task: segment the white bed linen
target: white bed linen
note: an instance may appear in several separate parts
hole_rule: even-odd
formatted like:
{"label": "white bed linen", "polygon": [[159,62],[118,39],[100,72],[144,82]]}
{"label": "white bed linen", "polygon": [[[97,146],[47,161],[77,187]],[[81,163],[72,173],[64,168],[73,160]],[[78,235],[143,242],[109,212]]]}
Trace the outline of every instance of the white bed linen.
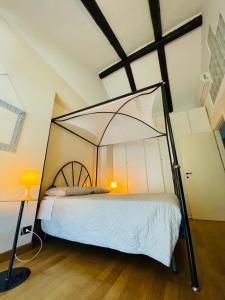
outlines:
{"label": "white bed linen", "polygon": [[53,207],[54,205],[55,199],[58,197],[56,196],[45,196],[41,203],[41,206],[39,210],[37,215],[37,219],[50,220],[51,220]]}
{"label": "white bed linen", "polygon": [[[123,252],[137,254],[145,254],[159,261],[169,267],[172,254],[178,238],[181,219],[180,211],[177,197],[173,194],[91,194],[91,195],[59,197],[55,198],[54,202],[51,209],[51,220],[46,220],[42,219],[41,223],[43,231],[50,235],[65,239],[82,243],[95,245],[115,249]],[[41,201],[39,216],[45,214],[41,211],[47,208],[49,217],[49,209],[52,205],[45,205],[45,201],[52,201],[47,199]]]}

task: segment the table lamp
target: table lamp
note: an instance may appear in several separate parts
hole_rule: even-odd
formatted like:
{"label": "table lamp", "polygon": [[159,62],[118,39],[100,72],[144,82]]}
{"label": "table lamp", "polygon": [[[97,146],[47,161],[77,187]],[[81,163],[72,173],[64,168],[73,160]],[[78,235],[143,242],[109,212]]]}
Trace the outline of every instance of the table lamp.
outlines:
{"label": "table lamp", "polygon": [[0,273],[0,292],[4,292],[13,288],[19,285],[25,281],[29,276],[31,272],[30,269],[22,267],[17,268],[13,268],[13,265],[15,257],[18,238],[20,230],[21,221],[25,202],[32,200],[32,195],[31,197],[30,191],[31,187],[39,184],[39,172],[35,170],[25,170],[22,174],[18,182],[25,187],[25,192],[23,198],[21,199],[21,203],[18,218],[17,223],[12,250],[8,267],[8,270],[4,271]]}
{"label": "table lamp", "polygon": [[39,184],[39,172],[36,170],[25,170],[22,174],[19,180],[20,185],[24,186],[25,187],[25,191],[23,196],[22,199],[27,201],[32,200],[32,195],[31,197],[30,191],[31,187]]}
{"label": "table lamp", "polygon": [[117,189],[118,186],[116,181],[111,181],[110,186],[110,187],[112,191],[116,189]]}

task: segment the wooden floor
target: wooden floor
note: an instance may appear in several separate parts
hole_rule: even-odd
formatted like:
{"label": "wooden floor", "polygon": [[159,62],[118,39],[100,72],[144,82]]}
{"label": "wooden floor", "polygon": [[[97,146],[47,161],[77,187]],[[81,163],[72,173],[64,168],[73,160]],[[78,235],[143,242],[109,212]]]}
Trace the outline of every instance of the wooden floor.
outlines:
{"label": "wooden floor", "polygon": [[[43,299],[54,300],[60,299],[61,300],[71,299],[75,300],[84,299],[126,299],[133,300],[146,299],[163,300],[170,299],[174,300],[179,299],[186,300],[184,299],[225,300],[225,222],[214,222],[192,221],[191,226],[195,248],[199,274],[199,278],[201,285],[201,291],[197,293],[193,292],[190,287],[189,274],[187,266],[183,241],[179,241],[176,253],[180,268],[179,274],[173,274],[169,269],[145,256],[130,255],[111,250],[71,243],[66,241],[50,239],[45,243],[43,250],[37,259],[26,265],[31,268],[32,273],[28,280],[20,286],[10,291],[0,294],[0,300],[39,300]],[[0,271],[6,267],[6,263],[0,263]],[[30,252],[22,256],[27,258],[32,253]],[[17,266],[22,265],[17,262]]]}

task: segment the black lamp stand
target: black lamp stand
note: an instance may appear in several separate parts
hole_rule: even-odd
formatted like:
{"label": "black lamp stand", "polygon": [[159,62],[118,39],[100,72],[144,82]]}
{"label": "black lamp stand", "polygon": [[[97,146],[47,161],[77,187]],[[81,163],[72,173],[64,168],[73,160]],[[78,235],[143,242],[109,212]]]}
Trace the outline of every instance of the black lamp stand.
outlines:
{"label": "black lamp stand", "polygon": [[15,257],[18,238],[20,229],[21,221],[23,213],[25,201],[23,199],[21,202],[19,214],[18,218],[12,250],[8,267],[8,270],[4,271],[0,273],[0,292],[4,292],[13,288],[19,285],[25,281],[29,276],[31,272],[30,269],[22,267],[18,268],[13,268],[14,261]]}

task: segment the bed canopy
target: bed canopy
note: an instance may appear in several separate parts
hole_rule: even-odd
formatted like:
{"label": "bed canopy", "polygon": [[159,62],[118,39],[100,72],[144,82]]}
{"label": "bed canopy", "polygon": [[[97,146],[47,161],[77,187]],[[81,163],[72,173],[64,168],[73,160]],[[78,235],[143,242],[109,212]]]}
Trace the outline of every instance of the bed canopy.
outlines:
{"label": "bed canopy", "polygon": [[[182,221],[183,231],[185,239],[192,285],[193,290],[198,290],[199,287],[196,268],[191,235],[188,218],[183,187],[180,169],[178,162],[176,150],[170,118],[164,82],[161,82],[144,88],[82,109],[53,118],[52,121],[55,124],[77,136],[96,147],[96,175],[95,182],[97,185],[98,165],[98,159],[99,147],[125,142],[166,136],[170,160],[171,170],[173,175],[174,189],[178,197],[182,216]],[[155,124],[153,114],[153,107],[159,93],[161,93],[165,128],[165,132],[159,130]]]}
{"label": "bed canopy", "polygon": [[135,93],[129,93],[93,106],[70,113],[53,119],[53,122],[78,135],[97,147],[120,143],[165,136],[165,133],[158,129],[153,118],[153,108],[156,100],[160,93],[160,89],[161,83],[159,83],[140,90]]}

